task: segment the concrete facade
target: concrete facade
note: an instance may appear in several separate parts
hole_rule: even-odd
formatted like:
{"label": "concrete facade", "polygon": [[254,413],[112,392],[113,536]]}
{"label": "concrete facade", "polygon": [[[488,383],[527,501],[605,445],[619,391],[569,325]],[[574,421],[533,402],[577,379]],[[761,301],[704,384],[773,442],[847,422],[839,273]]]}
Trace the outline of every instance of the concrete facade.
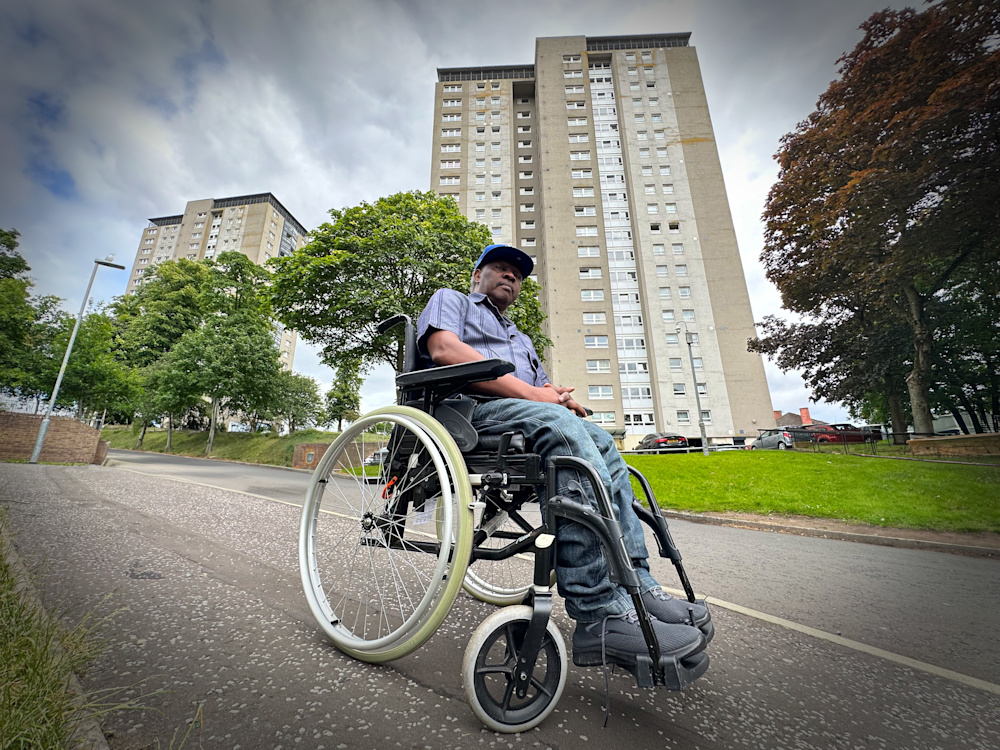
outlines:
{"label": "concrete facade", "polygon": [[685,33],[616,37],[537,38],[534,64],[478,68],[440,68],[436,92],[431,185],[440,195],[451,195],[468,218],[488,225],[495,241],[514,244],[534,256],[552,349],[546,353],[546,368],[554,382],[576,386],[575,398],[595,412],[592,418],[632,447],[647,433],[665,430],[698,437],[697,389],[709,441],[726,443],[775,425],[762,359],[746,351],[746,340],[755,336],[754,322],[696,52]]}
{"label": "concrete facade", "polygon": [[[127,287],[127,294],[141,287],[145,271],[159,263],[169,260],[186,259],[194,261],[213,258],[223,251],[239,251],[259,266],[265,264],[270,258],[287,255],[305,244],[306,230],[271,193],[215,199],[201,199],[188,202],[182,215],[151,218],[140,239]],[[296,333],[276,323],[275,340],[281,352],[281,362],[284,369],[292,370],[297,338]]]}

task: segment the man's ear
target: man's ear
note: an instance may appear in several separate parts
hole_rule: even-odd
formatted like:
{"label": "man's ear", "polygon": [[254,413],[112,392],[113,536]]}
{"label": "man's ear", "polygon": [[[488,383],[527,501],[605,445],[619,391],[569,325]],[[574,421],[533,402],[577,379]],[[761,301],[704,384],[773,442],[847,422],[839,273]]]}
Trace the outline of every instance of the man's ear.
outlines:
{"label": "man's ear", "polygon": [[482,272],[482,268],[475,268],[472,278],[473,284],[473,292],[478,286],[480,280]]}

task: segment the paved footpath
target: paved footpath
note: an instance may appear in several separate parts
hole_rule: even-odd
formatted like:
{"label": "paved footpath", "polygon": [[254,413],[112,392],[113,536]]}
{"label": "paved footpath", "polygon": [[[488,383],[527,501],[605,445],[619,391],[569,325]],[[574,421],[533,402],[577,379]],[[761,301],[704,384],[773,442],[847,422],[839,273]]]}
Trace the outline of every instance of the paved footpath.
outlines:
{"label": "paved footpath", "polygon": [[[461,594],[450,616],[432,640],[417,653],[388,665],[370,666],[341,655],[322,636],[305,603],[299,583],[296,546],[299,509],[281,502],[104,467],[0,465],[0,501],[8,508],[20,554],[42,577],[42,598],[51,609],[69,609],[71,619],[89,608],[114,612],[102,631],[109,647],[81,679],[89,690],[120,689],[142,707],[108,715],[101,723],[113,750],[176,747],[192,721],[195,725],[184,747],[227,748],[523,747],[578,748],[926,748],[1000,749],[1000,688],[929,673],[796,630],[716,607],[717,637],[710,647],[713,663],[707,675],[683,693],[638,690],[627,676],[611,676],[611,721],[603,729],[604,683],[600,670],[570,669],[566,690],[556,711],[541,727],[517,737],[484,731],[465,704],[460,675],[461,656],[472,631],[492,609]],[[572,628],[560,606],[555,619],[567,640]]]}

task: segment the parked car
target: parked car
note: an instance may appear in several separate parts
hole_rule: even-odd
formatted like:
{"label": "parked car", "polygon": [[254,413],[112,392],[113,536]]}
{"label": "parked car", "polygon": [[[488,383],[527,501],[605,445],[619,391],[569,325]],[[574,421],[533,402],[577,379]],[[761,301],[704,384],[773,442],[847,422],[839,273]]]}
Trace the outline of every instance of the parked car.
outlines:
{"label": "parked car", "polygon": [[388,448],[384,447],[372,453],[365,461],[365,465],[382,465],[385,461],[389,452]]}
{"label": "parked car", "polygon": [[635,450],[662,450],[665,452],[671,449],[675,451],[688,448],[689,444],[688,439],[681,434],[660,432],[646,435],[640,442]]}
{"label": "parked car", "polygon": [[847,423],[823,425],[810,425],[806,428],[811,432],[813,441],[820,443],[861,443],[872,440],[874,436],[874,432],[864,430]]}
{"label": "parked car", "polygon": [[765,449],[787,450],[794,447],[795,437],[792,431],[782,428],[777,428],[762,431],[758,437],[750,446],[750,450]]}

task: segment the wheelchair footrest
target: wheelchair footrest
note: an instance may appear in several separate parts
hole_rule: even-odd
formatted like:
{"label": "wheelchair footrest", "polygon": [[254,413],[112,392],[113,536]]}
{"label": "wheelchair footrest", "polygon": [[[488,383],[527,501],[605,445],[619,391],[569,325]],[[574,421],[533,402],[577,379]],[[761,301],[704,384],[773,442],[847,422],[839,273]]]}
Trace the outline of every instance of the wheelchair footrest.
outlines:
{"label": "wheelchair footrest", "polygon": [[[674,691],[682,690],[704,674],[709,667],[709,656],[704,651],[682,659],[675,657],[661,657],[661,666],[663,674],[663,683],[657,681],[654,674],[652,658],[644,654],[636,655],[636,664],[627,666],[619,663],[617,665],[629,672],[636,680],[637,686],[645,688],[661,686]],[[580,659],[574,652],[573,663],[578,666],[602,666],[600,659],[586,658]],[[609,661],[607,666],[615,666],[615,663]]]}

